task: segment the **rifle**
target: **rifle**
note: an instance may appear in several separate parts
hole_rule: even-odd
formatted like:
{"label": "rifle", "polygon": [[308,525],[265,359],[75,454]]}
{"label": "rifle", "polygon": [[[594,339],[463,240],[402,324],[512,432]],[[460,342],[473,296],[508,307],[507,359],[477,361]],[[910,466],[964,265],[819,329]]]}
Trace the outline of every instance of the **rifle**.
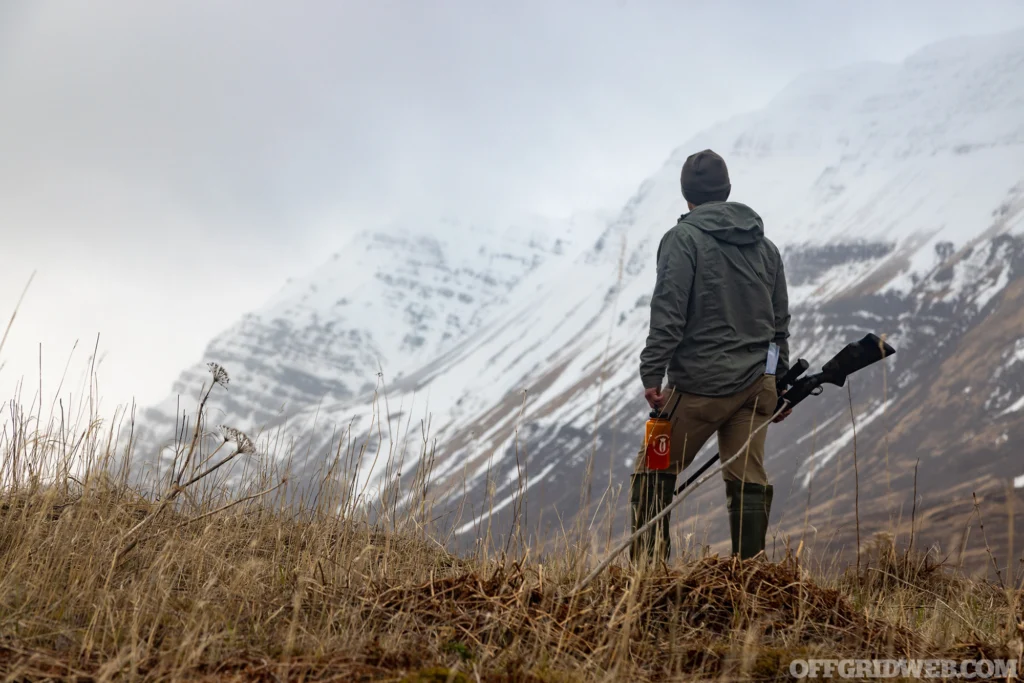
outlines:
{"label": "rifle", "polygon": [[[869,333],[857,342],[850,343],[831,359],[824,364],[821,371],[804,376],[810,364],[804,359],[797,360],[784,375],[775,381],[779,397],[774,413],[778,413],[786,407],[792,408],[808,397],[820,395],[824,390],[824,384],[830,384],[840,387],[844,386],[848,376],[896,353],[895,349],[875,334]],[[720,459],[720,453],[716,453],[674,491],[676,496],[691,484]]]}

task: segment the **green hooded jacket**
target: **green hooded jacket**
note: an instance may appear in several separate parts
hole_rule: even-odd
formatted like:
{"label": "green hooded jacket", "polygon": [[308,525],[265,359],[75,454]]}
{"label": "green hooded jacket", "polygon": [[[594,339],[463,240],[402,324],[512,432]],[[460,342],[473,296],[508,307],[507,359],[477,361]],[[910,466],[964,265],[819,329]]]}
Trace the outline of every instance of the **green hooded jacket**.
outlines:
{"label": "green hooded jacket", "polygon": [[788,368],[789,309],[787,288],[781,256],[776,246],[764,236],[762,218],[748,206],[735,202],[707,202],[680,217],[678,224],[664,235],[658,250],[656,283],[651,302],[650,332],[640,359],[640,373],[645,388],[660,387],[667,368],[669,386],[683,392],[712,397],[732,395],[748,387],[765,372],[769,343],[774,341],[780,349],[777,374],[781,376]]}

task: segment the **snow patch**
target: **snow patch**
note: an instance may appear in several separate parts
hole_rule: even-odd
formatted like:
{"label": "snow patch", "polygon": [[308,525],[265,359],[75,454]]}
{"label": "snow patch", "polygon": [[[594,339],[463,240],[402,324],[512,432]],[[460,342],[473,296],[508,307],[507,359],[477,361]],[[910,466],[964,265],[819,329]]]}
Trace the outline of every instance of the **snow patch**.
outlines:
{"label": "snow patch", "polygon": [[537,483],[541,481],[557,467],[558,463],[554,462],[548,465],[537,474],[529,478],[521,490],[517,489],[513,494],[508,496],[496,504],[489,507],[489,512],[478,516],[459,527],[456,531],[457,536],[472,530],[482,523],[489,517],[512,504],[516,499]]}
{"label": "snow patch", "polygon": [[886,400],[869,413],[858,415],[856,421],[856,432],[853,425],[819,452],[810,456],[801,467],[804,472],[802,483],[802,488],[807,489],[815,474],[819,471],[845,447],[852,442],[855,434],[871,423],[885,412],[886,408],[890,401]]}
{"label": "snow patch", "polygon": [[998,417],[1002,417],[1007,415],[1024,409],[1024,395],[999,413]]}

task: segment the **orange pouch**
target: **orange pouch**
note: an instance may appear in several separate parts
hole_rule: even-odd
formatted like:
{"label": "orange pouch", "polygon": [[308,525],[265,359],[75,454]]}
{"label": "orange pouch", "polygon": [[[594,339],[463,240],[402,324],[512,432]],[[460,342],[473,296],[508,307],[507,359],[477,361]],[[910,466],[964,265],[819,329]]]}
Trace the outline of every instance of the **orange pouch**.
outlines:
{"label": "orange pouch", "polygon": [[646,469],[656,471],[668,469],[670,460],[670,440],[671,424],[668,419],[660,418],[651,418],[646,422],[645,433],[646,455]]}

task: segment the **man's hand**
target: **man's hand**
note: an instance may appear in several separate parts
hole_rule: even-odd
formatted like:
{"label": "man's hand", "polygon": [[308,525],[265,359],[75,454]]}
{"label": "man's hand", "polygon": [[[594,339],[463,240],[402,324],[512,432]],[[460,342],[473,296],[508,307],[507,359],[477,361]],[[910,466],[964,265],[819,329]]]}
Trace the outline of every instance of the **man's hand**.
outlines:
{"label": "man's hand", "polygon": [[[787,402],[783,411],[773,419],[773,423],[780,423],[786,419],[792,413],[792,409]],[[785,390],[779,397],[784,397],[786,392]]]}
{"label": "man's hand", "polygon": [[667,398],[661,391],[660,387],[645,388],[645,398],[651,408],[660,410],[665,404],[667,400]]}

